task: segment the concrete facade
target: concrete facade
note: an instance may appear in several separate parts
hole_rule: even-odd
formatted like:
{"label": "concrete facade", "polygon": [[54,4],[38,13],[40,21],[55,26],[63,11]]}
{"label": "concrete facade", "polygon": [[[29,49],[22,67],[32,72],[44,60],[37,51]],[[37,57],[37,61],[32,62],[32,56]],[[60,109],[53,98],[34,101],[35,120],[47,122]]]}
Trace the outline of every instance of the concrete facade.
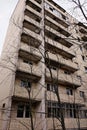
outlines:
{"label": "concrete facade", "polygon": [[[75,130],[79,129],[83,130],[87,130],[87,68],[87,49],[86,45],[87,27],[86,27],[68,14],[67,12],[54,2],[51,0],[19,0],[15,10],[10,20],[6,38],[2,53],[0,64],[0,109],[0,130],[32,130],[31,117],[33,122],[34,130],[62,130],[61,121],[61,109],[63,113],[66,130]],[[61,104],[61,108],[60,106],[57,94],[59,93]]]}

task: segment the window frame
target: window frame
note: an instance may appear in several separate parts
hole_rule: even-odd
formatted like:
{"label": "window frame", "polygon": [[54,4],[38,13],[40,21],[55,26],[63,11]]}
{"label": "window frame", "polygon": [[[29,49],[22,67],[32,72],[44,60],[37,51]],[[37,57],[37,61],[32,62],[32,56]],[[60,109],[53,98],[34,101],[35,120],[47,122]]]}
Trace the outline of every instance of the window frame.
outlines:
{"label": "window frame", "polygon": [[[30,110],[29,104],[18,104],[17,107],[17,118],[30,118]],[[20,106],[22,106],[23,110],[20,111]],[[26,107],[27,108],[28,106],[29,110],[29,111],[27,111]],[[28,112],[28,116],[27,117],[27,112]]]}
{"label": "window frame", "polygon": [[69,88],[66,88],[66,94],[69,95],[73,96],[73,89]]}
{"label": "window frame", "polygon": [[21,80],[21,85],[19,86],[24,87],[32,88],[31,87],[31,82],[27,80]]}

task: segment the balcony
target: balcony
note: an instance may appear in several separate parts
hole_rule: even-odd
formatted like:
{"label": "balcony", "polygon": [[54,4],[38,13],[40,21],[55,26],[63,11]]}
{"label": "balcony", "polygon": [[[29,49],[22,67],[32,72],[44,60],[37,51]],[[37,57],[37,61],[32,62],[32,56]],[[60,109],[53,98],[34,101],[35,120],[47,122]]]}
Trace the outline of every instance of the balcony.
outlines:
{"label": "balcony", "polygon": [[34,65],[32,66],[28,64],[21,61],[18,62],[17,73],[16,72],[17,76],[18,77],[25,78],[29,78],[30,79],[34,82],[35,80],[35,82],[41,78],[41,71],[39,67]]}
{"label": "balcony", "polygon": [[[50,5],[46,6],[45,4],[45,14],[55,20],[57,21],[55,22],[57,22],[66,28],[69,26],[68,23],[67,23],[65,18],[63,20],[62,15],[64,17],[60,12],[57,12],[57,10],[56,10],[53,8],[51,9]],[[55,12],[55,11],[56,11],[56,12]]]}
{"label": "balcony", "polygon": [[19,51],[19,56],[24,58],[28,58],[27,59],[35,62],[39,62],[40,61],[42,57],[38,49],[35,48],[24,43],[21,43],[21,45]]}
{"label": "balcony", "polygon": [[53,5],[53,7],[64,15],[65,15],[65,13],[66,11],[60,6],[55,2],[53,1],[55,0],[45,0],[45,2],[49,3],[52,7]]}
{"label": "balcony", "polygon": [[[18,97],[21,101],[21,98],[27,100],[29,99],[29,95],[27,89],[23,87],[15,85],[14,97]],[[31,89],[30,96],[31,100],[34,101],[41,101],[42,97],[41,98],[41,93],[39,91],[41,90],[37,89]]]}
{"label": "balcony", "polygon": [[21,37],[21,41],[30,45],[37,47],[41,44],[42,40],[42,37],[38,34],[37,34],[34,32],[28,29],[24,28],[23,27],[23,31]]}
{"label": "balcony", "polygon": [[85,43],[87,40],[87,35],[83,34],[81,37],[81,38]]}
{"label": "balcony", "polygon": [[63,45],[69,48],[70,47],[74,44],[69,40],[71,39],[67,40],[69,39],[67,38],[63,35],[57,31],[51,28],[52,27],[45,26],[45,35],[53,40],[57,42],[59,42]]}
{"label": "balcony", "polygon": [[45,39],[46,45],[49,50],[53,50],[54,52],[59,53],[59,54],[69,58],[72,59],[74,56],[75,58],[75,53],[74,52],[69,50],[67,47],[62,45],[58,42],[54,41],[47,37],[45,37]]}
{"label": "balcony", "polygon": [[68,29],[67,29],[60,24],[56,21],[46,15],[45,16],[45,20],[46,26],[47,24],[50,28],[51,27],[62,34],[68,37],[69,35],[70,37],[70,33],[68,31]]}
{"label": "balcony", "polygon": [[87,25],[86,27],[83,23],[79,22],[78,24],[79,28],[79,31],[84,34],[87,34]]}
{"label": "balcony", "polygon": [[32,8],[27,5],[26,4],[25,15],[26,15],[33,19],[37,20],[39,23],[42,18],[42,14],[38,12]]}
{"label": "balcony", "polygon": [[[74,75],[69,75],[62,73],[61,74],[61,70],[60,72],[59,70],[57,74],[57,70],[53,70],[51,69],[53,81],[54,79],[56,81],[58,78],[58,83],[65,86],[67,85],[68,86],[77,88],[81,86],[81,83],[79,79],[73,74]],[[50,69],[46,68],[46,79],[47,81],[51,81],[52,79],[51,80],[51,75],[49,70]]]}
{"label": "balcony", "polygon": [[46,56],[46,58],[54,62],[54,65],[59,64],[61,65],[61,68],[69,70],[73,72],[77,71],[78,69],[78,68],[77,64],[71,61],[72,60],[67,60],[65,59],[61,56],[57,54],[53,54],[49,52],[48,52]]}
{"label": "balcony", "polygon": [[80,32],[84,34],[87,34],[87,29],[85,27],[81,27],[80,25],[79,30]]}
{"label": "balcony", "polygon": [[37,1],[33,0],[34,1],[30,0],[27,0],[26,3],[28,5],[38,11],[41,11],[42,7],[41,9],[41,6]]}
{"label": "balcony", "polygon": [[28,17],[28,16],[25,15],[24,18],[23,27],[24,27],[31,30],[32,31],[38,34],[40,34],[41,26],[40,28],[40,23],[39,23],[33,19]]}
{"label": "balcony", "polygon": [[[61,102],[63,102],[64,104],[64,102],[73,104],[75,100],[75,103],[80,105],[83,106],[84,106],[85,102],[84,103],[84,99],[81,99],[78,94],[75,94],[75,98],[76,97],[74,100],[74,95],[67,95],[66,91],[65,93],[59,93],[60,98]],[[55,92],[51,91],[47,91],[46,95],[47,93],[47,100],[51,101],[49,100],[54,99],[54,101],[58,101],[57,94],[56,96]],[[58,85],[59,87],[59,84]],[[61,86],[60,85],[60,87],[61,87]]]}
{"label": "balcony", "polygon": [[36,39],[35,38],[31,36],[26,33],[22,33],[21,38],[21,42],[25,43],[29,45],[31,45],[37,48],[40,46],[41,42],[40,40]]}

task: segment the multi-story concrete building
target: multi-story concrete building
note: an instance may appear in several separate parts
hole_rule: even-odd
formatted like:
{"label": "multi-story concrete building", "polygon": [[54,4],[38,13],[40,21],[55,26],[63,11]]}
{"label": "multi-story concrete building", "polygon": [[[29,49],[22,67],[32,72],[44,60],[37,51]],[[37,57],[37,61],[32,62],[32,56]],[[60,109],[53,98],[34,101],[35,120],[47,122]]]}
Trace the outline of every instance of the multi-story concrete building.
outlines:
{"label": "multi-story concrete building", "polygon": [[71,17],[68,13],[57,4],[51,0],[19,0],[15,10],[10,20],[10,21],[6,38],[2,53],[0,65],[0,130],[46,130],[62,130],[62,120],[61,116],[64,117],[65,126],[67,130],[87,130],[87,98],[86,100],[87,92],[87,75],[87,64],[86,60],[87,53],[86,49],[87,49],[86,45],[87,31],[86,27],[75,19]]}

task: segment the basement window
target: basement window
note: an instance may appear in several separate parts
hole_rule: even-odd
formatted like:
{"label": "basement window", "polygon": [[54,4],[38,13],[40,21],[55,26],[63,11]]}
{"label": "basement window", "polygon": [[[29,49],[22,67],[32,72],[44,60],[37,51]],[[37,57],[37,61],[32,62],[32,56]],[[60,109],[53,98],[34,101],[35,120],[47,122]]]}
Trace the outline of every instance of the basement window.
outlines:
{"label": "basement window", "polygon": [[23,80],[21,80],[21,87],[24,87],[31,88],[31,82]]}
{"label": "basement window", "polygon": [[17,112],[17,117],[20,118],[29,118],[30,116],[30,108],[28,104],[26,105],[22,104],[24,105],[18,105]]}
{"label": "basement window", "polygon": [[73,90],[69,88],[66,88],[66,91],[67,95],[73,95]]}

